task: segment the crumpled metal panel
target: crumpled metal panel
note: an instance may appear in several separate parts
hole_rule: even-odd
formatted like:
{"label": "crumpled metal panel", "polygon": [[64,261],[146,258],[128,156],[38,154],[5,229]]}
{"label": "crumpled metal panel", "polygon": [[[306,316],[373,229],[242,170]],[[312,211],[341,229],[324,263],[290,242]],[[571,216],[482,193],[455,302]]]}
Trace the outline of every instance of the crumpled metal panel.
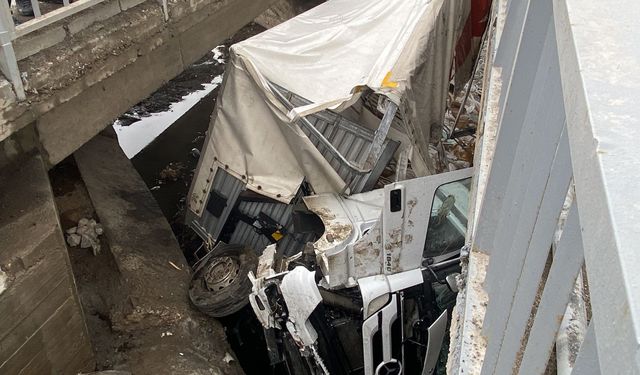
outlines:
{"label": "crumpled metal panel", "polygon": [[[293,211],[295,204],[301,200],[302,195],[299,191],[291,204],[258,202],[240,202],[237,209],[244,214],[251,217],[257,217],[259,213],[263,213],[271,218],[285,227],[287,234],[277,243],[278,252],[286,256],[291,256],[301,251],[304,245],[313,239],[311,234],[307,234],[293,235]],[[259,252],[271,243],[264,235],[258,234],[251,225],[241,221],[237,223],[236,229],[233,233],[229,242],[233,244],[243,244],[248,246]]]}
{"label": "crumpled metal panel", "polygon": [[[220,217],[216,217],[210,212],[205,209],[200,218],[189,211],[187,219],[198,235],[206,240],[210,238],[213,242],[218,239],[222,230],[237,202],[240,195],[245,189],[245,184],[240,180],[227,173],[223,168],[217,168],[209,196],[214,191],[227,198],[227,204]],[[244,214],[251,217],[257,217],[259,213],[264,213],[285,227],[288,233],[293,233],[293,222],[292,213],[295,203],[301,200],[302,195],[300,191],[291,205],[277,202],[241,202],[237,205],[237,209]],[[228,243],[245,245],[260,253],[270,242],[264,235],[258,234],[251,225],[239,221]],[[313,239],[311,234],[299,235],[287,234],[278,243],[278,251],[287,256],[293,255],[300,251],[305,244]]]}
{"label": "crumpled metal panel", "polygon": [[[329,110],[324,110],[305,117],[342,155],[353,164],[363,166],[368,156],[373,140],[374,132],[347,119]],[[370,173],[363,174],[353,170],[331,154],[325,145],[309,131],[302,127],[304,132],[333,168],[349,187],[352,194],[371,190],[385,167],[392,158],[394,153],[399,146],[399,142],[387,139],[382,146],[383,151],[377,163]],[[296,108],[307,105],[311,102],[282,88],[278,88]]]}
{"label": "crumpled metal panel", "polygon": [[[323,135],[331,144],[351,162],[357,165],[363,165],[368,156],[374,133],[370,130],[348,120],[329,110],[325,110],[306,117]],[[218,239],[223,228],[241,193],[246,187],[244,182],[234,177],[221,168],[217,168],[211,189],[207,195],[210,199],[212,190],[227,198],[227,204],[219,218],[212,215],[205,207],[200,218],[188,211],[187,220],[201,237],[214,241]],[[392,140],[386,140],[383,146],[383,151],[377,163],[369,173],[363,174],[353,170],[332,155],[322,143],[309,132],[305,131],[313,143],[334,169],[349,186],[351,194],[371,190],[382,172],[391,159],[399,143]],[[238,209],[243,213],[251,217],[257,217],[261,211],[285,227],[289,233],[293,232],[292,217],[293,205],[301,199],[301,193],[299,192],[291,204],[256,202],[239,202]],[[266,237],[256,232],[252,226],[243,222],[239,222],[229,242],[235,244],[243,244],[261,252],[270,242]],[[278,249],[286,255],[292,255],[298,252],[307,241],[311,240],[311,235],[301,235],[296,238],[292,235],[287,235],[278,243]],[[303,105],[310,102],[292,93],[286,92],[287,97],[295,105]]]}

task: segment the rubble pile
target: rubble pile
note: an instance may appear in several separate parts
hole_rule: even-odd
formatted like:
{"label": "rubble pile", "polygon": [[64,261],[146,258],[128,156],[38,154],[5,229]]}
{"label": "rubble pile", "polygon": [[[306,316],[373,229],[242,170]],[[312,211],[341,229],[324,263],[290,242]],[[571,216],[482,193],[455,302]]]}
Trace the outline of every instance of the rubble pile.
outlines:
{"label": "rubble pile", "polygon": [[100,251],[101,246],[98,237],[103,234],[103,227],[93,219],[82,218],[79,221],[77,226],[71,228],[66,231],[67,235],[66,240],[69,246],[74,247],[87,248],[91,248],[94,255],[97,255]]}
{"label": "rubble pile", "polygon": [[431,153],[433,160],[437,160],[436,169],[438,173],[466,168],[472,166],[473,162],[475,143],[475,135],[479,121],[482,96],[482,89],[484,78],[484,62],[486,49],[482,48],[478,56],[477,67],[471,80],[455,93],[450,93],[447,103],[442,137],[440,141],[432,146]]}

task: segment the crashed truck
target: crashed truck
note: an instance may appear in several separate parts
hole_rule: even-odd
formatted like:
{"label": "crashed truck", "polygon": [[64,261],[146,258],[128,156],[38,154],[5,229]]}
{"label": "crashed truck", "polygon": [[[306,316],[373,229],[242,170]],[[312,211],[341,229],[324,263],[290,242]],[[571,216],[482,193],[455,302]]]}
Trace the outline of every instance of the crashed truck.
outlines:
{"label": "crashed truck", "polygon": [[187,223],[203,238],[207,254],[196,263],[189,294],[194,305],[214,318],[231,315],[250,303],[263,328],[271,362],[283,364],[290,374],[431,374],[437,366],[447,327],[448,311],[455,301],[456,281],[466,230],[471,168],[437,175],[429,151],[430,137],[440,137],[457,41],[469,16],[471,1],[421,0],[331,0],[276,27],[232,46],[224,80],[188,199]]}

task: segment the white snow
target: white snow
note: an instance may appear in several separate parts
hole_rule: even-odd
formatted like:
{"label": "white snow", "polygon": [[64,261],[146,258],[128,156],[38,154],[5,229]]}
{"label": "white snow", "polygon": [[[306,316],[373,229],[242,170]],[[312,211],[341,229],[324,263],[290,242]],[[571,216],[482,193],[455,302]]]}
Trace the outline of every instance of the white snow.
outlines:
{"label": "white snow", "polygon": [[8,277],[7,277],[6,273],[1,270],[0,271],[0,294],[2,294],[7,288],[7,281]]}
{"label": "white snow", "polygon": [[224,58],[222,56],[224,55],[222,51],[223,47],[224,48],[226,47],[224,45],[220,45],[216,47],[212,50],[212,51],[214,55],[213,58],[216,62],[220,64],[224,64],[225,62]]}
{"label": "white snow", "polygon": [[154,113],[128,126],[122,126],[117,119],[113,125],[117,135],[119,143],[128,158],[132,158],[174,123],[203,98],[221,84],[223,76],[221,75],[215,77],[210,83],[203,84],[204,89],[193,92],[183,97],[182,101],[172,104],[167,112]]}

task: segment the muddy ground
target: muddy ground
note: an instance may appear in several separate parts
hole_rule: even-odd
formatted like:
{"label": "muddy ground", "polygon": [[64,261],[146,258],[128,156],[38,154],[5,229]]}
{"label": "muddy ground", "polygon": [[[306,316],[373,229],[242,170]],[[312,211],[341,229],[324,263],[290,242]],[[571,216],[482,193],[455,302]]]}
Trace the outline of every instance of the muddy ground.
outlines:
{"label": "muddy ground", "polygon": [[[180,319],[176,321],[171,319],[150,321],[146,319],[136,322],[136,327],[126,325],[131,303],[131,284],[123,276],[112,253],[106,236],[100,236],[101,251],[95,256],[90,248],[68,247],[69,255],[96,362],[96,370],[119,370],[137,374],[240,374],[238,365],[231,351],[224,341],[224,331],[220,324],[189,306],[186,298],[179,309]],[[49,172],[63,231],[73,227],[82,218],[101,219],[97,215],[73,158],[68,158]],[[184,278],[178,273],[166,273],[167,284],[184,285]],[[164,288],[164,293],[170,293],[170,288]],[[149,287],[137,284],[136,288]],[[222,357],[230,362],[220,361]]]}

